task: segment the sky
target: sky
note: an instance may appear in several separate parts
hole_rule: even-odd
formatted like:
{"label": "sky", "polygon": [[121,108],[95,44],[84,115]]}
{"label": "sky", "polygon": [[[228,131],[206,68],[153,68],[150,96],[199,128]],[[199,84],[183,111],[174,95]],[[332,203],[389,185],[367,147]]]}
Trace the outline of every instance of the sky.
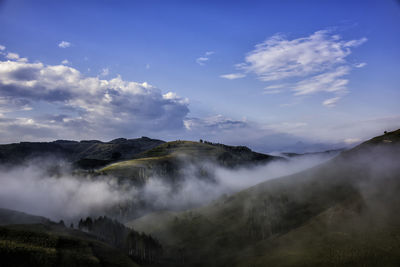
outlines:
{"label": "sky", "polygon": [[299,1],[133,1],[104,0],[88,1],[0,0],[0,143],[27,141],[50,141],[58,139],[96,139],[107,141],[120,137],[133,138],[144,136],[166,140],[186,139],[195,140],[201,139],[235,145],[245,145],[262,152],[287,149],[299,144],[311,147],[317,144],[332,146],[351,145],[391,130],[400,129],[400,2],[395,0]]}

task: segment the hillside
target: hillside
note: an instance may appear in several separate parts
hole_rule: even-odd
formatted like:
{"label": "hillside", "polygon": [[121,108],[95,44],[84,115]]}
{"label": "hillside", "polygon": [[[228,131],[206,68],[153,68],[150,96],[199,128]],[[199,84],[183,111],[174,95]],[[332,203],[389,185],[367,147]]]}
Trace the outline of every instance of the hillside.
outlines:
{"label": "hillside", "polygon": [[151,176],[159,176],[168,177],[172,180],[180,179],[178,178],[183,175],[184,168],[190,165],[197,165],[199,176],[209,178],[213,175],[201,164],[208,163],[212,163],[222,167],[233,168],[243,166],[249,166],[262,163],[267,163],[274,160],[283,160],[283,158],[259,153],[251,151],[249,148],[240,146],[229,146],[220,144],[186,141],[174,141],[162,144],[149,150],[134,156],[134,159],[126,161],[121,161],[107,166],[99,170],[98,173],[111,175],[122,178],[127,178],[135,180],[140,183],[142,183]]}
{"label": "hillside", "polygon": [[0,145],[0,163],[15,164],[38,157],[57,158],[63,159],[75,164],[77,167],[87,169],[100,167],[118,160],[130,159],[140,153],[164,143],[164,141],[144,137],[134,139],[129,139],[121,138],[113,140],[109,142],[103,142],[96,140],[70,141],[66,140],[59,140],[52,142],[24,142],[12,144]]}
{"label": "hillside", "polygon": [[46,224],[50,222],[50,220],[44,217],[32,215],[17,211],[1,208],[0,209],[0,225],[19,224],[35,224],[39,223]]}
{"label": "hillside", "polygon": [[135,262],[148,265],[157,262],[162,254],[162,247],[160,243],[149,235],[137,232],[126,227],[116,220],[103,216],[96,218],[87,217],[86,219],[80,219],[75,228],[72,223],[69,228],[65,226],[63,221],[56,223],[46,218],[6,209],[0,209],[0,266],[101,266],[138,266]]}
{"label": "hillside", "polygon": [[268,181],[228,197],[224,197],[204,207],[180,213],[170,213],[150,214],[127,224],[138,230],[154,234],[166,247],[166,256],[172,266],[396,266],[400,260],[400,216],[397,210],[400,205],[400,167],[398,160],[400,153],[400,129],[372,139],[324,164],[296,174]]}
{"label": "hillside", "polygon": [[113,267],[138,266],[126,255],[122,252],[86,234],[77,230],[72,230],[59,225],[30,224],[28,225],[9,225],[0,227],[0,255],[1,263],[5,266],[31,266],[35,267],[56,266],[108,266]]}

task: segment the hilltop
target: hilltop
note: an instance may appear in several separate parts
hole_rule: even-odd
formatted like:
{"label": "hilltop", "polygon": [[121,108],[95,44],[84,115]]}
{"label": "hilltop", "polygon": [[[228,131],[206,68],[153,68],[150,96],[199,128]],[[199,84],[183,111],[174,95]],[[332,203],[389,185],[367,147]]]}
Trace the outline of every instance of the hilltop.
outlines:
{"label": "hilltop", "polygon": [[74,163],[76,167],[87,169],[96,168],[118,160],[131,159],[136,155],[164,143],[164,141],[142,137],[141,138],[131,139],[119,138],[108,142],[104,142],[96,140],[85,140],[79,141],[59,140],[51,142],[23,142],[11,144],[0,145],[0,163],[13,164],[19,163],[39,157],[50,158],[59,158]]}
{"label": "hilltop", "polygon": [[400,166],[397,159],[400,155],[400,129],[372,139],[340,155],[326,163],[296,174],[268,181],[227,197],[223,197],[206,206],[182,212],[166,212],[149,214],[127,224],[133,228],[156,235],[166,247],[167,256],[171,261],[171,266],[395,266],[400,260],[400,216],[397,210],[400,205]]}
{"label": "hilltop", "polygon": [[212,178],[212,174],[208,168],[203,165],[206,163],[211,163],[222,167],[231,168],[247,166],[252,166],[258,164],[267,163],[276,160],[284,160],[283,158],[255,152],[244,146],[229,146],[221,144],[216,144],[208,142],[178,141],[175,141],[162,144],[144,152],[135,155],[133,160],[121,161],[109,165],[99,170],[98,173],[111,175],[122,178],[128,178],[139,183],[144,183],[149,177],[154,176],[165,177],[172,181],[180,178],[183,174],[184,168],[190,165],[198,167],[198,176],[205,178]]}

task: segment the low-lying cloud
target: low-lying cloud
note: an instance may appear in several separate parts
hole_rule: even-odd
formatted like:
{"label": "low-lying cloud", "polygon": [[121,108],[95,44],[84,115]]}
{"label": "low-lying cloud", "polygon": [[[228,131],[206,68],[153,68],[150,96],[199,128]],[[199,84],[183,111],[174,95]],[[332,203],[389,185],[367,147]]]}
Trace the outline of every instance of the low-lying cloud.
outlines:
{"label": "low-lying cloud", "polygon": [[[26,165],[10,168],[3,167],[0,176],[0,199],[1,207],[48,217],[54,220],[64,219],[68,220],[95,214],[99,215],[107,213],[118,216],[120,207],[129,207],[128,214],[123,214],[120,219],[130,218],[156,210],[179,210],[196,207],[207,203],[225,194],[230,194],[270,179],[294,173],[308,168],[327,160],[327,157],[313,157],[309,156],[287,161],[279,161],[251,168],[229,169],[219,167],[209,162],[196,165],[187,165],[183,171],[183,178],[177,183],[170,183],[167,179],[160,177],[151,177],[145,185],[140,188],[128,183],[118,183],[116,178],[105,176],[82,176],[72,175],[68,167],[60,167],[60,163],[49,160],[39,159]],[[209,178],[200,177],[198,173],[199,167],[211,174]]]}
{"label": "low-lying cloud", "polygon": [[86,177],[79,177],[66,173],[50,175],[44,167],[48,163],[41,161],[39,166],[38,162],[23,166],[16,167],[9,169],[2,169],[0,176],[0,201],[1,207],[21,211],[32,214],[45,216],[55,220],[85,216],[89,214],[103,214],[105,210],[129,199],[130,195],[128,191],[119,190],[120,188],[113,179],[97,179]]}

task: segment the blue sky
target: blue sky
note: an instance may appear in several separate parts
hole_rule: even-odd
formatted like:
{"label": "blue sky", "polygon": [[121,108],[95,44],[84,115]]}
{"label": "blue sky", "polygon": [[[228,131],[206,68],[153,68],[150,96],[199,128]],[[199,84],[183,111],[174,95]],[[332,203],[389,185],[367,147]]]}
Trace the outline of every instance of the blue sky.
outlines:
{"label": "blue sky", "polygon": [[229,1],[44,1],[2,0],[0,4],[0,142],[36,141],[60,139],[96,139],[108,140],[118,137],[132,138],[143,135],[169,140],[178,139],[204,139],[232,144],[246,144],[257,150],[270,151],[301,141],[309,143],[354,143],[389,130],[400,128],[400,78],[398,74],[400,65],[400,3],[394,0],[368,1]]}

